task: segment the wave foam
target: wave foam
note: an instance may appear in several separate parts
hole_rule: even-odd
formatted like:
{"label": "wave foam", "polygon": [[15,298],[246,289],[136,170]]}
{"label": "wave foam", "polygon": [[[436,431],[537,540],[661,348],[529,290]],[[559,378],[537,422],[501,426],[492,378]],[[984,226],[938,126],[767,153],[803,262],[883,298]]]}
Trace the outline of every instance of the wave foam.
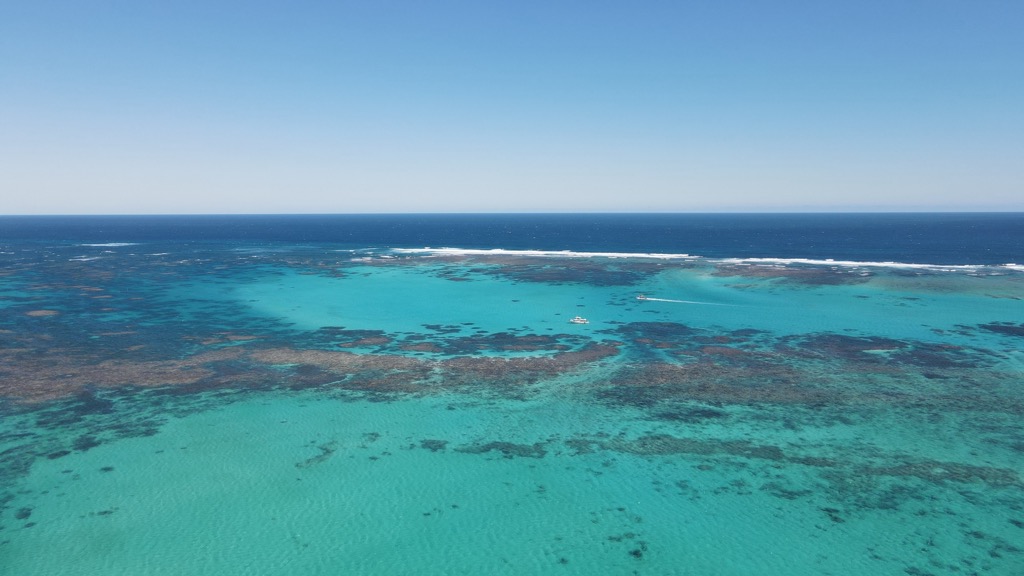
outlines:
{"label": "wave foam", "polygon": [[716,264],[785,267],[793,265],[859,269],[874,268],[913,269],[934,272],[970,272],[999,270],[1006,271],[1024,272],[1024,265],[1014,263],[1000,264],[980,264],[954,265],[911,263],[891,261],[860,261],[827,259],[758,257],[744,258],[710,258],[688,254],[600,252],[579,252],[567,250],[556,251],[547,250],[477,249],[447,247],[439,248],[426,247],[422,248],[394,248],[389,251],[395,254],[425,254],[437,256],[520,256],[574,258],[622,258],[703,261]]}
{"label": "wave foam", "polygon": [[596,257],[613,258],[639,258],[662,259],[696,259],[701,257],[684,254],[640,253],[600,252],[578,252],[566,250],[560,251],[529,250],[488,249],[436,248],[427,247],[419,249],[399,248],[392,249],[392,252],[403,254],[418,254],[427,253],[435,255],[450,255],[457,256],[461,255],[482,256],[528,256],[574,258],[592,258]]}
{"label": "wave foam", "polygon": [[966,271],[973,271],[981,269],[997,267],[1024,270],[1024,266],[1014,264],[996,265],[949,265],[905,263],[890,261],[875,262],[871,261],[848,261],[828,259],[780,258],[728,258],[717,261],[724,263],[734,264],[785,266],[792,264],[818,266],[828,266],[850,268],[885,268],[918,269],[934,271],[947,271],[951,272]]}
{"label": "wave foam", "polygon": [[138,245],[138,243],[126,242],[112,242],[108,243],[87,243],[77,244],[77,246],[90,247],[118,247],[133,246]]}

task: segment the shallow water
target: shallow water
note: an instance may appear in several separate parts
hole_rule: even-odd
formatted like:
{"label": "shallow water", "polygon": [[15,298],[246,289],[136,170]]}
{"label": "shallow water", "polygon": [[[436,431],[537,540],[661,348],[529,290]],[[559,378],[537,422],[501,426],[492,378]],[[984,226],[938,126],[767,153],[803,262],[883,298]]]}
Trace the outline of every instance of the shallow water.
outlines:
{"label": "shallow water", "polygon": [[[11,574],[250,574],[255,573],[472,574],[1015,574],[1024,572],[1024,371],[1023,274],[1014,267],[910,268],[712,260],[355,251],[289,244],[154,243],[95,246],[64,244],[9,250],[0,286],[3,419],[0,423],[0,569]],[[587,316],[589,325],[569,324],[574,315]]]}

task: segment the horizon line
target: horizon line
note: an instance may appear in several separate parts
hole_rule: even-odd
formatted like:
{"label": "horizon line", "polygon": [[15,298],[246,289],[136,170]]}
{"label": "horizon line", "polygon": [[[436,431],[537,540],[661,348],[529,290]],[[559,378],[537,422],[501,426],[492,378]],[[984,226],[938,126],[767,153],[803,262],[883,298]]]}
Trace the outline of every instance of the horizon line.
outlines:
{"label": "horizon line", "polygon": [[158,217],[162,216],[175,217],[248,216],[498,216],[502,215],[519,216],[572,215],[576,216],[629,215],[804,215],[820,215],[943,214],[1024,214],[1024,209],[995,210],[991,209],[977,209],[975,210],[799,210],[791,211],[781,210],[677,211],[585,211],[581,212],[563,211],[510,211],[456,212],[436,211],[422,212],[170,212],[108,213],[28,213],[0,214],[2,218],[11,217]]}

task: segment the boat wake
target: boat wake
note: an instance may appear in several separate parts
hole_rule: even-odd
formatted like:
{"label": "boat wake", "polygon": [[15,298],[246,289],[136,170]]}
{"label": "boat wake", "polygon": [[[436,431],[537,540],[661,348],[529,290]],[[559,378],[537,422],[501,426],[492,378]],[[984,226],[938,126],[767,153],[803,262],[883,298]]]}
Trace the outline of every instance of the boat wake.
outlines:
{"label": "boat wake", "polygon": [[642,301],[652,301],[673,303],[677,303],[699,305],[724,306],[736,306],[733,304],[716,303],[695,301],[671,299],[651,297],[644,297]]}

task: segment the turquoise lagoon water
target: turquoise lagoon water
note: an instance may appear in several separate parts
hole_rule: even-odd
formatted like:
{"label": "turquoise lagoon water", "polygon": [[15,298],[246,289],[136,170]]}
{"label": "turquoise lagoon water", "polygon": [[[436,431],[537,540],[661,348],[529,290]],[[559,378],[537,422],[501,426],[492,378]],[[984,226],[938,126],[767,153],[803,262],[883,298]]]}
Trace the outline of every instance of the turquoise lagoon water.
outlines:
{"label": "turquoise lagoon water", "polygon": [[[925,268],[644,258],[355,252],[313,246],[143,245],[49,246],[41,257],[11,265],[0,281],[3,316],[3,419],[0,425],[0,572],[7,574],[1024,574],[1024,371],[1022,273],[1014,267]],[[590,324],[568,323],[577,314]]]}

